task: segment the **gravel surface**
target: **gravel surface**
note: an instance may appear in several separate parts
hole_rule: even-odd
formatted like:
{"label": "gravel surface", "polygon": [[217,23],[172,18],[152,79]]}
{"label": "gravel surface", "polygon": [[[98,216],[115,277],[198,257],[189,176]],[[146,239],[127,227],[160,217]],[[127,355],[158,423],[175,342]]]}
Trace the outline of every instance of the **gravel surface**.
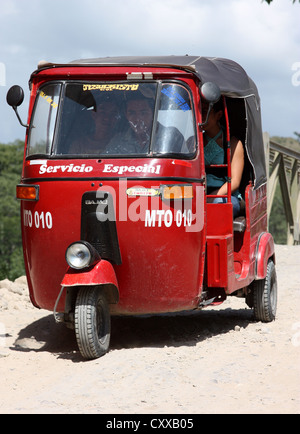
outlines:
{"label": "gravel surface", "polygon": [[277,270],[279,290],[278,311],[276,321],[266,324],[253,321],[252,312],[241,298],[229,298],[220,306],[189,314],[152,317],[113,318],[111,346],[110,352],[100,359],[92,361],[83,361],[78,350],[73,331],[55,323],[51,312],[34,309],[28,298],[26,280],[22,277],[14,282],[0,281],[0,413],[63,413],[160,414],[165,413],[188,414],[213,413],[300,413],[300,246],[276,246]]}

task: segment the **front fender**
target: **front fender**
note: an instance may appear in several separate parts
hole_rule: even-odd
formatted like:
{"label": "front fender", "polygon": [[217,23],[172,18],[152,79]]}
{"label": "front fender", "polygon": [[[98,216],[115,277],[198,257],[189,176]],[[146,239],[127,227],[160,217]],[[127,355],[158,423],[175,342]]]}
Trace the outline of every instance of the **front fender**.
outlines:
{"label": "front fender", "polygon": [[267,272],[267,265],[270,258],[273,257],[275,258],[275,252],[274,241],[272,236],[269,232],[265,232],[260,235],[258,241],[256,251],[255,274],[255,279],[265,279]]}
{"label": "front fender", "polygon": [[85,286],[103,286],[108,299],[109,303],[117,303],[119,300],[119,289],[117,280],[116,275],[114,269],[112,265],[109,261],[101,260],[93,266],[86,270],[75,270],[69,267],[61,283],[61,286],[67,288]]}

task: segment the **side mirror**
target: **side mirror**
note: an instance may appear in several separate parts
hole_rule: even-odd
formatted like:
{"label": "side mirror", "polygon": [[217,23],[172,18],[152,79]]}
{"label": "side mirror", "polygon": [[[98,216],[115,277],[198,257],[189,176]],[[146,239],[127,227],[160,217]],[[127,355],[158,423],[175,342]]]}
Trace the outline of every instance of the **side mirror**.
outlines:
{"label": "side mirror", "polygon": [[208,102],[213,105],[214,104],[220,100],[221,94],[220,88],[214,83],[210,82],[206,82],[201,86],[200,91],[202,97]]}
{"label": "side mirror", "polygon": [[200,89],[200,93],[201,97],[205,99],[209,104],[209,105],[205,121],[201,123],[199,123],[199,127],[201,128],[207,124],[210,113],[213,106],[216,102],[218,102],[221,96],[221,92],[219,86],[212,82],[207,82],[202,85]]}
{"label": "side mirror", "polygon": [[21,105],[24,99],[24,93],[23,88],[17,85],[14,85],[8,90],[6,99],[9,106],[10,105],[12,107],[17,107]]}
{"label": "side mirror", "polygon": [[21,105],[24,99],[24,93],[23,89],[19,86],[18,85],[14,85],[8,90],[6,99],[8,104],[9,105],[13,108],[21,125],[27,128],[29,126],[22,122],[17,110],[17,107]]}

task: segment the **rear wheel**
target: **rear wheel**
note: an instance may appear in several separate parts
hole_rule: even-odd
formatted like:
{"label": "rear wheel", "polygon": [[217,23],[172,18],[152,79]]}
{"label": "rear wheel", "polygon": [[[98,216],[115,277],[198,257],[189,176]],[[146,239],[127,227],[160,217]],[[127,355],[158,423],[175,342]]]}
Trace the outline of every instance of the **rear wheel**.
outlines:
{"label": "rear wheel", "polygon": [[108,351],[110,342],[110,317],[109,306],[105,296],[97,287],[84,287],[79,290],[76,301],[75,312],[75,332],[78,346],[82,356],[87,359],[95,359],[101,357]]}
{"label": "rear wheel", "polygon": [[269,260],[267,267],[267,274],[265,279],[253,281],[251,289],[252,291],[254,316],[257,321],[268,322],[275,320],[277,305],[277,279],[275,266],[273,261]]}

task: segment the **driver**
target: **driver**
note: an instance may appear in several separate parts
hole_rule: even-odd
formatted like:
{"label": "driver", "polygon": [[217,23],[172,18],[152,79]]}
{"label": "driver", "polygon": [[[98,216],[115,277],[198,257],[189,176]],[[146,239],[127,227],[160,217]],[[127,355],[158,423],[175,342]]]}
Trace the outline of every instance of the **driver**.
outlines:
{"label": "driver", "polygon": [[114,99],[110,98],[102,98],[97,100],[93,110],[90,113],[94,126],[93,131],[90,135],[88,135],[83,139],[78,139],[71,145],[70,153],[79,154],[101,154],[115,133],[116,128],[119,118],[119,109]]}

